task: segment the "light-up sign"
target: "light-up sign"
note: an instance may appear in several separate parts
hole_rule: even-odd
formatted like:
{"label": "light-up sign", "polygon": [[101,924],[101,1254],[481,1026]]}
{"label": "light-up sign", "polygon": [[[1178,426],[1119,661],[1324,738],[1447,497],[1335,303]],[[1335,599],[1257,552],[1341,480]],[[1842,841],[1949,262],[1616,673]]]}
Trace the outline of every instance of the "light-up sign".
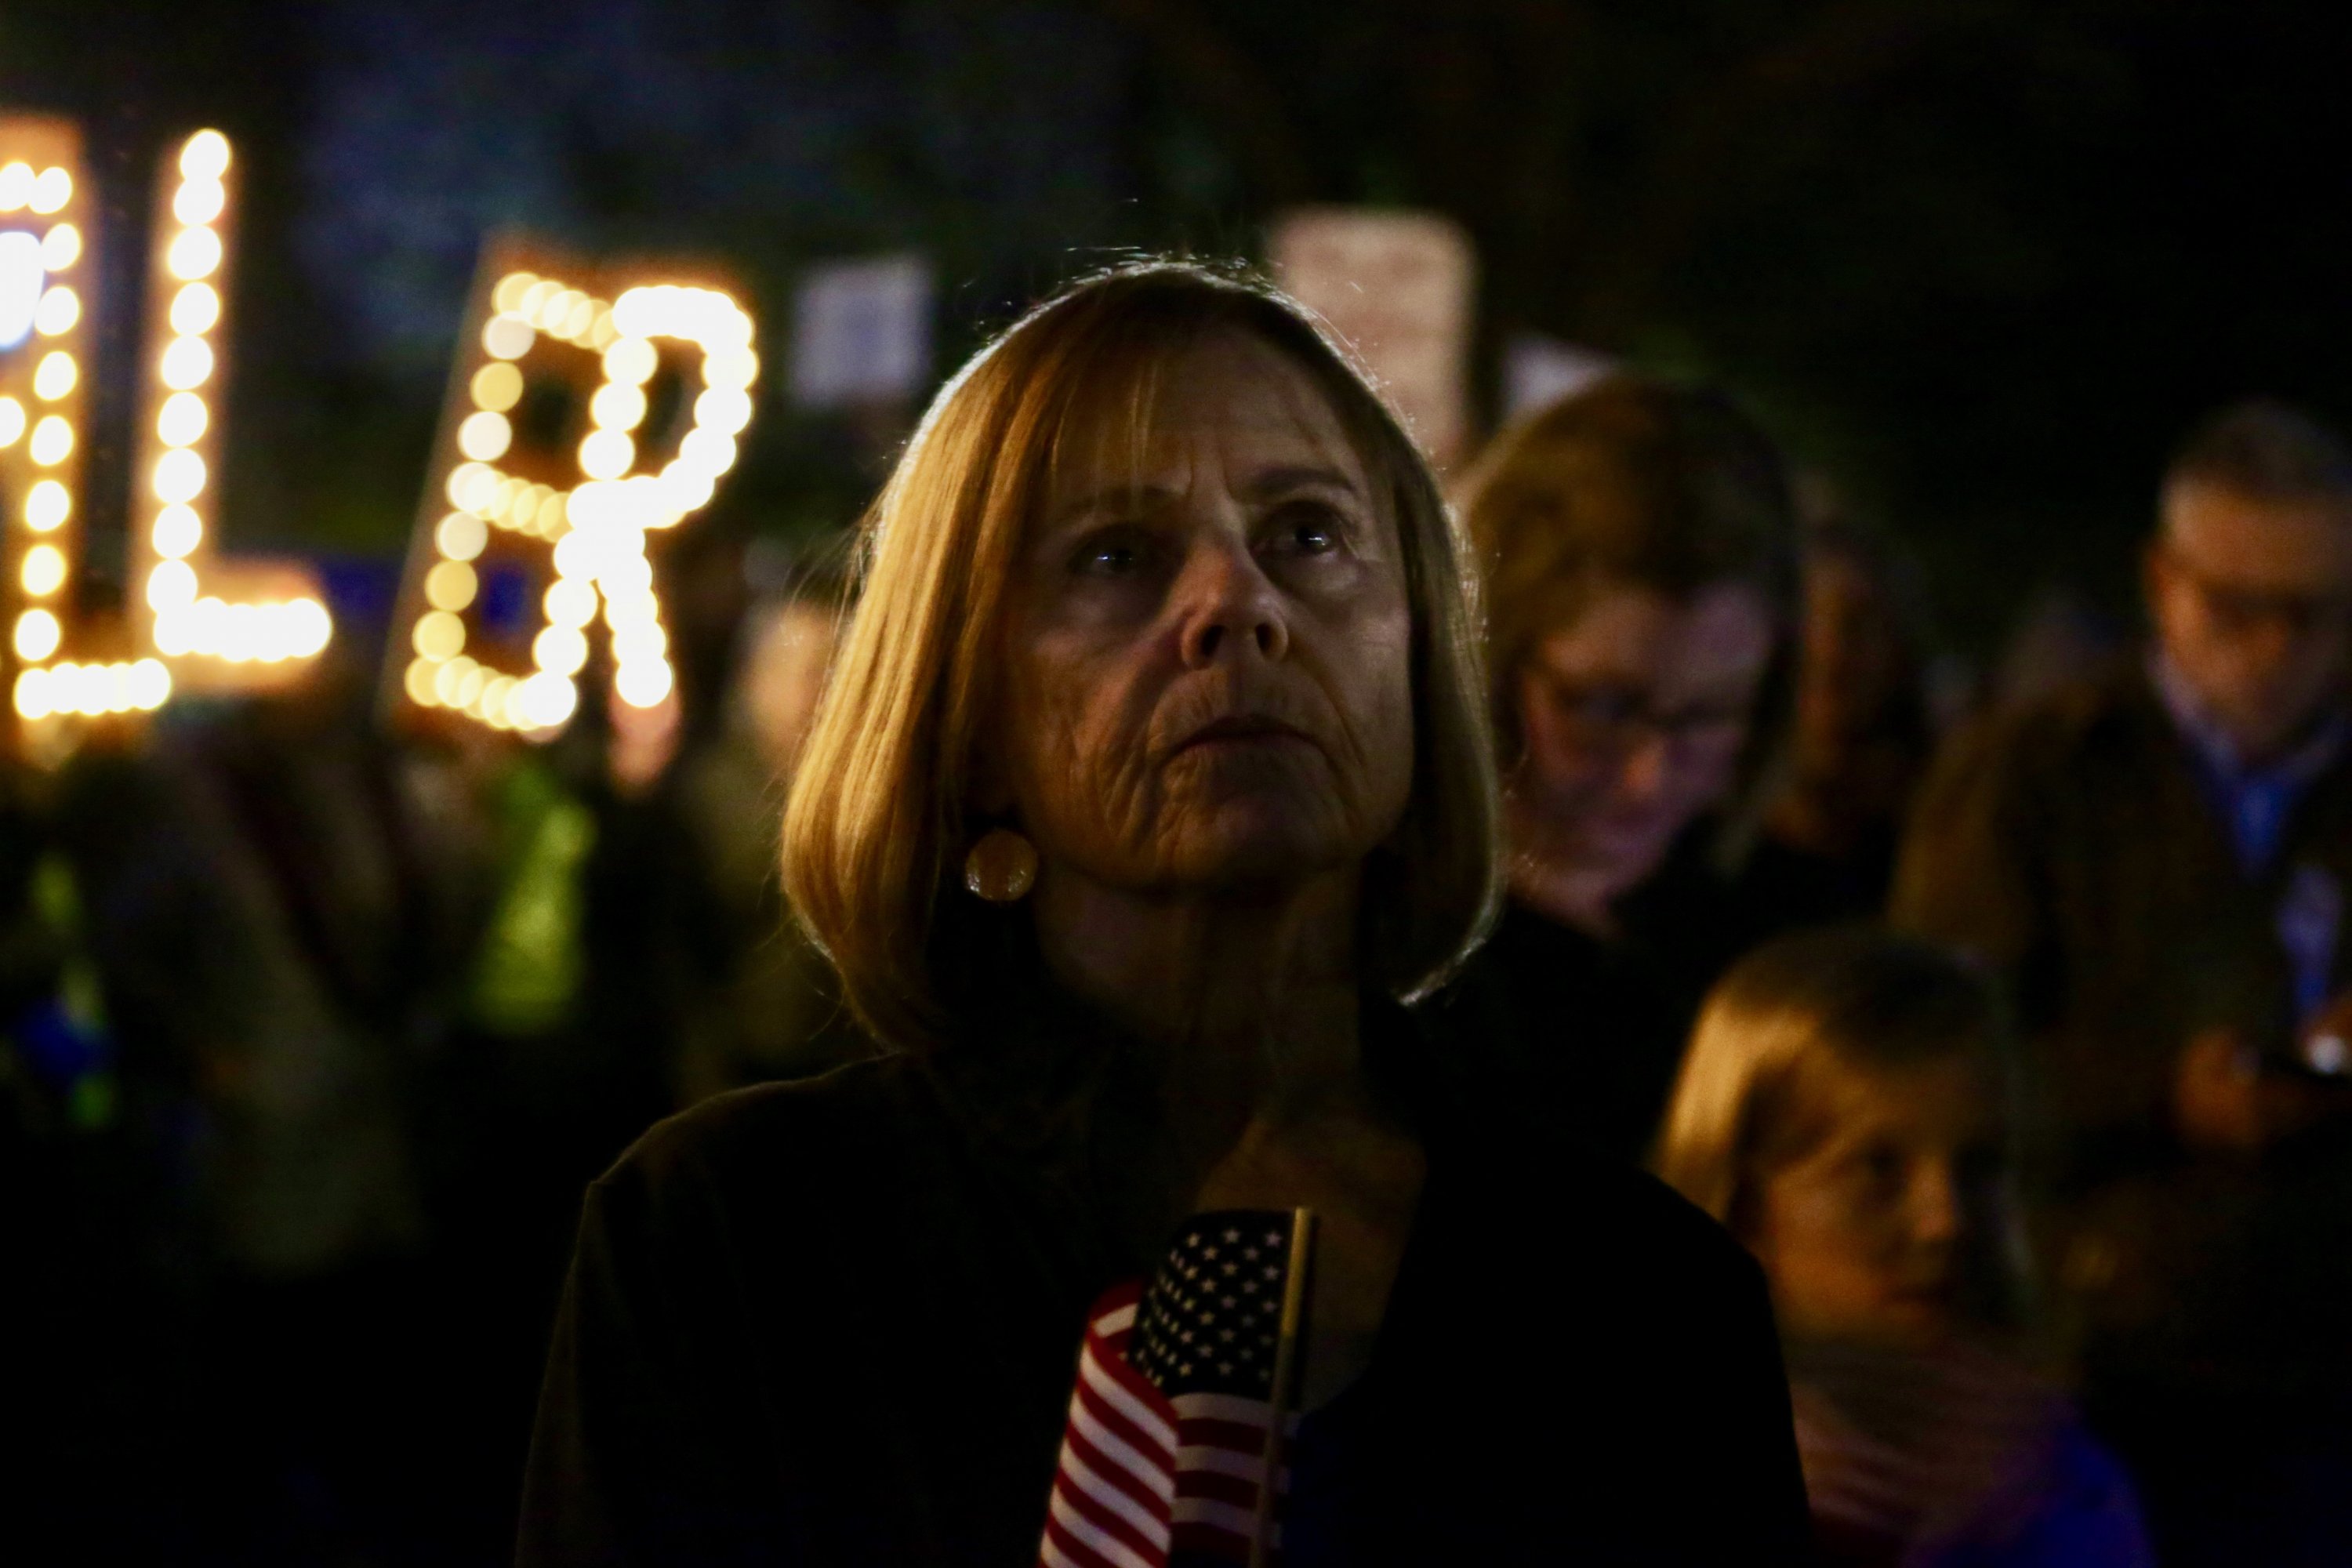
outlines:
{"label": "light-up sign", "polygon": [[0,117],[0,620],[7,629],[0,652],[17,715],[31,723],[62,713],[97,714],[155,709],[171,694],[172,677],[160,660],[123,658],[124,647],[92,649],[68,607],[82,532],[85,419],[91,329],[80,283],[93,269],[85,214],[93,203],[84,174],[79,132],[70,121],[45,117]]}
{"label": "light-up sign", "polygon": [[39,301],[47,283],[47,268],[40,237],[26,229],[0,230],[0,350],[17,348],[32,331]]}
{"label": "light-up sign", "polygon": [[90,321],[82,281],[97,270],[79,132],[69,121],[28,116],[0,118],[0,503],[7,516],[0,555],[0,611],[7,631],[0,654],[16,714],[26,725],[160,707],[175,689],[234,689],[282,681],[326,646],[332,626],[308,572],[293,563],[216,561],[204,546],[219,439],[218,393],[226,360],[221,332],[232,189],[232,148],[217,132],[197,132],[165,158],[159,195],[131,500],[131,589],[123,623],[107,628],[84,624],[71,609],[85,522],[82,475]]}
{"label": "light-up sign", "polygon": [[410,556],[387,673],[387,696],[394,702],[543,740],[560,732],[574,713],[600,609],[617,697],[636,709],[660,705],[675,684],[646,540],[700,511],[737,458],[737,437],[749,422],[757,365],[752,320],[724,289],[679,280],[656,268],[597,268],[509,241],[493,245],[476,282]]}
{"label": "light-up sign", "polygon": [[222,561],[212,547],[224,355],[226,250],[234,187],[231,145],[215,131],[202,131],[187,138],[163,163],[157,195],[128,553],[142,647],[168,659],[184,690],[242,689],[284,682],[327,647],[331,621],[308,573],[291,563],[252,559]]}

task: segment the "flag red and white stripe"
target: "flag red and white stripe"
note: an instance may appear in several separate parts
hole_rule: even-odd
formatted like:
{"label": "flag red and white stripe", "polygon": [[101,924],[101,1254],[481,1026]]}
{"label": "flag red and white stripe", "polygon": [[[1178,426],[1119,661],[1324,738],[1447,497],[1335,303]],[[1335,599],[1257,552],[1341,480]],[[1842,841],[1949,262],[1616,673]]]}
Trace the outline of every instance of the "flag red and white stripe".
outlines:
{"label": "flag red and white stripe", "polygon": [[[1262,1401],[1204,1391],[1166,1396],[1129,1363],[1127,1353],[1143,1292],[1139,1282],[1109,1290],[1090,1312],[1038,1561],[1045,1568],[1163,1568],[1191,1561],[1247,1561],[1264,1464],[1269,1406]],[[1277,1480],[1277,1491],[1286,1489],[1286,1473]]]}

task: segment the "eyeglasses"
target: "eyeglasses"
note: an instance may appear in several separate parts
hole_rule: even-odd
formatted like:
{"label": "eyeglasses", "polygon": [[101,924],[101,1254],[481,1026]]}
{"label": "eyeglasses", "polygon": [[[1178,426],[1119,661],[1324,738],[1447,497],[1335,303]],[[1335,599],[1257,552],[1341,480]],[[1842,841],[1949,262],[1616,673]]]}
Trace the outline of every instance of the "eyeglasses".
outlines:
{"label": "eyeglasses", "polygon": [[1536,673],[1545,703],[1574,743],[1598,751],[1627,755],[1654,737],[1679,758],[1736,748],[1743,743],[1753,717],[1753,700],[1748,697],[1696,701],[1667,708],[1655,703],[1647,690],[1625,682],[1573,682],[1538,669]]}
{"label": "eyeglasses", "polygon": [[2352,617],[2352,593],[2273,591],[2242,588],[2217,582],[2192,565],[2178,552],[2168,548],[2162,556],[2168,569],[2194,591],[2208,618],[2223,636],[2243,636],[2266,626],[2279,626],[2294,637],[2303,637],[2326,625]]}

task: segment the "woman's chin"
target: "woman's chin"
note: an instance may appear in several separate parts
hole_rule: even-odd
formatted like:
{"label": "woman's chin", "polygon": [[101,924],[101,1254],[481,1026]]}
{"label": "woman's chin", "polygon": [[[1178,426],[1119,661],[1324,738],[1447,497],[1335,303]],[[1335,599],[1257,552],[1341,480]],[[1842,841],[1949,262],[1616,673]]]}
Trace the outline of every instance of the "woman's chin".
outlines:
{"label": "woman's chin", "polygon": [[1247,889],[1281,889],[1359,862],[1365,851],[1339,824],[1318,820],[1328,812],[1302,812],[1295,803],[1243,800],[1224,802],[1220,808],[1185,821],[1169,839],[1170,850],[1162,858],[1164,881],[1175,888],[1206,892]]}
{"label": "woman's chin", "polygon": [[1881,1302],[1870,1323],[1875,1337],[1891,1345],[1919,1351],[1935,1350],[1948,1342],[1957,1331],[1958,1322],[1948,1292],[1906,1292],[1894,1295]]}
{"label": "woman's chin", "polygon": [[1651,835],[1587,835],[1550,854],[1538,853],[1522,857],[1522,867],[1514,876],[1515,888],[1540,906],[1547,902],[1546,889],[1570,901],[1605,910],[1614,900],[1647,880],[1664,861],[1668,843]]}

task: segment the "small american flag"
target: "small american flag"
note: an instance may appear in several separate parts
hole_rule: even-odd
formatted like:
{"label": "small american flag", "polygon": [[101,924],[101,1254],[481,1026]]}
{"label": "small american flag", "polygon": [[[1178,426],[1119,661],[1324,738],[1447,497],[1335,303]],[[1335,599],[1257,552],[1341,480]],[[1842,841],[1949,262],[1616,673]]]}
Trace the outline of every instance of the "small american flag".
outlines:
{"label": "small american flag", "polygon": [[[1293,1406],[1299,1357],[1290,1352],[1285,1387],[1277,1390],[1277,1367],[1286,1358],[1286,1316],[1296,1337],[1307,1279],[1293,1280],[1292,1259],[1305,1258],[1313,1222],[1306,1211],[1221,1211],[1188,1220],[1148,1289],[1132,1280],[1108,1292],[1090,1313],[1040,1554],[1044,1568],[1181,1568],[1191,1563],[1251,1562],[1260,1535],[1261,1491],[1275,1409]],[[1271,1522],[1263,1534],[1265,1552],[1279,1546],[1279,1524]],[[1284,1414],[1285,1438],[1296,1429],[1296,1415]],[[1276,1500],[1288,1484],[1285,1469],[1276,1476]]]}

